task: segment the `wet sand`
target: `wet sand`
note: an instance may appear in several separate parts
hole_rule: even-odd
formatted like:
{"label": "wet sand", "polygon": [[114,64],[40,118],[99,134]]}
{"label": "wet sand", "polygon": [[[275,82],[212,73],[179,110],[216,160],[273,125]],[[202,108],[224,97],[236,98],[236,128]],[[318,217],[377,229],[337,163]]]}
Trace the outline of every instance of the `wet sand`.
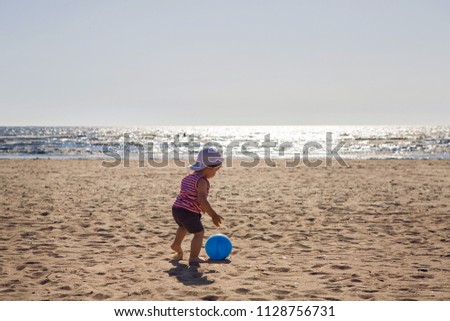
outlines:
{"label": "wet sand", "polygon": [[[210,203],[226,220],[221,228],[214,227],[208,216],[203,217],[207,237],[220,232],[231,238],[234,248],[229,260],[189,267],[186,260],[172,262],[170,247],[176,228],[170,208],[186,169],[173,166],[163,168],[139,167],[132,161],[130,167],[102,168],[100,160],[0,160],[0,300],[450,300],[450,160],[365,160],[349,162],[349,168],[340,166],[309,168],[303,165],[295,168],[260,166],[253,168],[234,167],[221,169],[215,178],[211,180]],[[184,250],[188,252],[191,235],[183,243]]]}

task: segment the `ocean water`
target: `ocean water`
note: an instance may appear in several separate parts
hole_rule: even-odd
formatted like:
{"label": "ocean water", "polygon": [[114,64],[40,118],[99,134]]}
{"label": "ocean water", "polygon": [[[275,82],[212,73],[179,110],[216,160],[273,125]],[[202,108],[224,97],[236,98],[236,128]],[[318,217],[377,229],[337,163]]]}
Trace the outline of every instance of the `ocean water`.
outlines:
{"label": "ocean water", "polygon": [[434,158],[450,159],[450,126],[163,126],[141,127],[0,127],[0,158],[103,158],[114,153],[121,155],[130,155],[130,158],[138,158],[140,153],[150,158],[177,157],[184,158],[196,153],[202,147],[209,144],[222,148],[227,157],[249,157],[249,152],[262,158],[291,158],[295,155],[303,155],[304,150],[308,150],[309,156],[325,157],[328,151],[333,150],[343,158],[361,159],[372,158],[421,158],[425,159]]}

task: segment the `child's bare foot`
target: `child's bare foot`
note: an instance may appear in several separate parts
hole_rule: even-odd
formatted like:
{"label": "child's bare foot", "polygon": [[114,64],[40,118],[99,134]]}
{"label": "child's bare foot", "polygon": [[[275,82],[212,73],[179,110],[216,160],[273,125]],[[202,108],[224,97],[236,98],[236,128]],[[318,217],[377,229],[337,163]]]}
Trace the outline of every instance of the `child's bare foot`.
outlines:
{"label": "child's bare foot", "polygon": [[173,259],[176,260],[182,260],[183,258],[183,252],[180,246],[177,246],[173,244],[172,243],[171,248],[172,250],[176,252],[176,254]]}
{"label": "child's bare foot", "polygon": [[206,261],[206,260],[200,257],[196,257],[194,258],[189,258],[189,264],[192,265],[201,263],[205,263]]}

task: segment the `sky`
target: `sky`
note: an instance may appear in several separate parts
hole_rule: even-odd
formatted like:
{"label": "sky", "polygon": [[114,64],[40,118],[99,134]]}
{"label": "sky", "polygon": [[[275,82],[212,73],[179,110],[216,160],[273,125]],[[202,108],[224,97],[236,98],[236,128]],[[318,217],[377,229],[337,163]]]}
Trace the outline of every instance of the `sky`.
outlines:
{"label": "sky", "polygon": [[450,0],[375,1],[231,0],[226,1],[206,0],[89,0],[39,0],[0,0],[0,126],[39,125],[89,126],[214,125],[450,125]]}

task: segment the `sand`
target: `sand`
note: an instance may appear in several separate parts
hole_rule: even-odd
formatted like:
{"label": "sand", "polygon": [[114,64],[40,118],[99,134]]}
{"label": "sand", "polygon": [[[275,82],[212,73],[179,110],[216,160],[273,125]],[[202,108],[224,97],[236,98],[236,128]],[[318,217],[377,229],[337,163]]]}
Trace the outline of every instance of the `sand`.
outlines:
{"label": "sand", "polygon": [[[234,250],[227,261],[188,267],[186,259],[179,262],[170,260],[173,254],[169,249],[176,227],[171,215],[171,204],[178,191],[181,178],[187,173],[186,169],[172,166],[164,168],[138,167],[135,161],[129,167],[101,168],[101,160],[0,160],[0,300],[450,300],[450,160],[365,160],[349,162],[349,167],[338,166],[311,168],[300,166],[293,168],[262,166],[255,168],[230,167],[221,169],[211,182],[210,203],[226,220],[221,228],[214,227],[209,217],[202,218],[206,229],[205,237],[222,232],[232,239]],[[190,235],[182,244],[186,252],[189,248]]]}

